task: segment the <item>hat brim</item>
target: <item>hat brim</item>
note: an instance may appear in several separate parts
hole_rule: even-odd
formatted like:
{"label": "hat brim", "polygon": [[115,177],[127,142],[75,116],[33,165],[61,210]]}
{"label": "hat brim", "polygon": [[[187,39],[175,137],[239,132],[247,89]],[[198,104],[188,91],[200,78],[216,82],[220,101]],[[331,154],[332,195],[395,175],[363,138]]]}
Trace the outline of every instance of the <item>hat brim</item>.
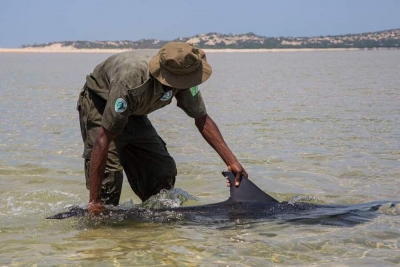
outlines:
{"label": "hat brim", "polygon": [[210,65],[206,62],[205,55],[202,59],[202,63],[200,67],[194,71],[188,74],[180,75],[172,73],[166,69],[161,66],[160,61],[160,54],[156,54],[149,62],[149,70],[152,75],[161,83],[167,86],[179,89],[184,89],[193,87],[198,85],[206,81],[210,77],[212,73],[212,69]]}

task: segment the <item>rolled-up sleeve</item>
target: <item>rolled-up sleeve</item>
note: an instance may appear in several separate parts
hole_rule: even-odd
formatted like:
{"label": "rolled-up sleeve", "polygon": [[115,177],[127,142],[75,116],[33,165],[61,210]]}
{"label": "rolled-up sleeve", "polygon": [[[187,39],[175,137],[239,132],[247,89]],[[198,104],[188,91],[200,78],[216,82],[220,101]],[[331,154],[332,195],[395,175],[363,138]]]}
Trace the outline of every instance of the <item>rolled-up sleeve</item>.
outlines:
{"label": "rolled-up sleeve", "polygon": [[199,91],[194,94],[192,93],[190,89],[181,89],[183,90],[179,90],[175,97],[177,100],[177,105],[190,117],[194,118],[198,118],[203,116],[207,114],[206,108],[201,93]]}

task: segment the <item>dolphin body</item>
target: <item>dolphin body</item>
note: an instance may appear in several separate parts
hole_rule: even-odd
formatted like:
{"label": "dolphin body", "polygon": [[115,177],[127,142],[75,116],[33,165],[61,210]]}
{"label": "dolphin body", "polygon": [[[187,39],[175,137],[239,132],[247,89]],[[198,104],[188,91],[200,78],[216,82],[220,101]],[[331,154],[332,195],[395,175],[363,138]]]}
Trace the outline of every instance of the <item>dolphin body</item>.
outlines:
{"label": "dolphin body", "polygon": [[[296,203],[280,202],[264,192],[248,179],[242,177],[241,183],[239,187],[235,187],[234,183],[235,175],[231,172],[221,172],[230,182],[230,196],[228,200],[218,203],[204,205],[157,209],[146,209],[142,208],[120,209],[116,208],[108,209],[101,214],[100,218],[115,220],[131,220],[137,222],[174,222],[178,221],[198,223],[210,223],[240,221],[250,221],[262,219],[279,220],[285,222],[308,224],[317,224],[343,226],[352,226],[369,221],[378,215],[377,210],[383,205],[387,204],[392,209],[398,202],[374,202],[351,205],[322,205],[302,202]],[[86,209],[75,206],[68,211],[48,217],[46,219],[64,219],[72,217],[84,217],[89,215]]]}

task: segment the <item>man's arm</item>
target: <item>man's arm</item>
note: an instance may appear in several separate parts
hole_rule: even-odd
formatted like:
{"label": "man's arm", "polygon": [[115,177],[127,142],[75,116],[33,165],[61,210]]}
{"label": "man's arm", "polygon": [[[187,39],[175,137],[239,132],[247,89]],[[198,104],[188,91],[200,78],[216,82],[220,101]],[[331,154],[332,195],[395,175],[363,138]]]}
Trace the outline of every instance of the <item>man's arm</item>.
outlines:
{"label": "man's arm", "polygon": [[89,175],[90,189],[89,204],[88,209],[90,213],[98,213],[104,210],[103,204],[101,202],[101,192],[102,180],[105,171],[108,153],[109,144],[114,140],[117,135],[109,131],[103,127],[100,127],[98,137],[95,142],[93,148],[90,163],[90,170]]}
{"label": "man's arm", "polygon": [[240,185],[241,174],[247,178],[249,177],[247,173],[242,166],[238,161],[235,156],[229,148],[225,142],[217,126],[211,118],[207,114],[195,120],[195,124],[205,140],[211,145],[220,156],[225,163],[228,167],[228,169],[236,174],[235,181],[235,187]]}

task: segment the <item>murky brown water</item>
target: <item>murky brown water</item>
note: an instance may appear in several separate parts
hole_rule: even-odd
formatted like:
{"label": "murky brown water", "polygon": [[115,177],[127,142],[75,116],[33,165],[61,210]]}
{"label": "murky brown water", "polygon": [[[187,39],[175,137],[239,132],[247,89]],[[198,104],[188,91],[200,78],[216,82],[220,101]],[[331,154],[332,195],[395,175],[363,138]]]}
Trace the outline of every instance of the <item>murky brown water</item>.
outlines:
{"label": "murky brown water", "polygon": [[[84,205],[89,198],[84,184],[81,140],[75,106],[77,94],[86,76],[108,54],[0,54],[0,266],[15,266],[268,266],[400,266],[400,215],[382,214],[368,223],[346,228],[315,225],[282,224],[272,221],[249,223],[198,225],[142,223],[129,223],[92,227],[76,220],[50,221],[44,218],[73,205]],[[279,200],[285,200],[298,195],[313,196],[323,203],[348,204],[379,200],[399,200],[400,152],[400,52],[389,51],[298,52],[288,53],[211,53],[207,57],[214,70],[213,77],[200,87],[209,113],[219,126],[227,142],[245,167],[256,184]],[[176,186],[200,198],[199,204],[223,201],[229,196],[221,173],[225,168],[224,164],[198,133],[192,120],[173,104],[149,116],[177,162],[179,175]],[[125,183],[121,202],[139,202]]]}

